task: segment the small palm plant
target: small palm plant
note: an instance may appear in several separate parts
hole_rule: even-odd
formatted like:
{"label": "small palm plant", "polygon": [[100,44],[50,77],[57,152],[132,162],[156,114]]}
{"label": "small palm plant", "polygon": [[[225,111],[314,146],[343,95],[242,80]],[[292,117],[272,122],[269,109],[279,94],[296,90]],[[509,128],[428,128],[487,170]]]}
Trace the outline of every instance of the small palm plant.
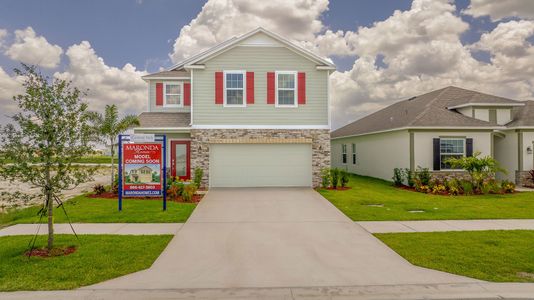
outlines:
{"label": "small palm plant", "polygon": [[104,143],[109,143],[111,156],[111,190],[114,186],[114,159],[115,151],[114,146],[117,142],[118,135],[124,132],[131,127],[140,125],[139,120],[136,115],[127,115],[120,119],[119,118],[118,109],[116,105],[106,105],[104,115],[99,115],[97,119],[98,119],[98,129]]}

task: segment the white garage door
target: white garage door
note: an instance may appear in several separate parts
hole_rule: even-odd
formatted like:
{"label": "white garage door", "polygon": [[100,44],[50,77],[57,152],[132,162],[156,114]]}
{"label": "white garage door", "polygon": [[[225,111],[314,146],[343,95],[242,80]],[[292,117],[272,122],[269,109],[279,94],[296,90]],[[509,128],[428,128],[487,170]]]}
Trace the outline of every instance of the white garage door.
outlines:
{"label": "white garage door", "polygon": [[312,180],[312,158],[311,144],[214,144],[210,146],[210,166],[209,175],[211,187],[257,187],[280,186],[311,186]]}

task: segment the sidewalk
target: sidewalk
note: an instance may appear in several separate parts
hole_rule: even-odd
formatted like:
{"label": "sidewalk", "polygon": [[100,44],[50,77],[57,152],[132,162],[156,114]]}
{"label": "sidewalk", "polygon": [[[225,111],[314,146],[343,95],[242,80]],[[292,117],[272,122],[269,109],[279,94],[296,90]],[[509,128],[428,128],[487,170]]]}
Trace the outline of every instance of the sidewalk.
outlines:
{"label": "sidewalk", "polygon": [[[73,226],[77,234],[104,234],[127,235],[173,235],[182,227],[183,223],[74,223]],[[0,236],[21,235],[34,235],[39,228],[39,234],[47,234],[47,224],[41,224],[40,229],[38,224],[19,224],[7,227],[0,230]],[[56,234],[72,234],[73,232],[68,223],[66,224],[60,223],[62,224],[54,224],[54,230]]]}
{"label": "sidewalk", "polygon": [[433,232],[456,231],[471,231],[494,230],[534,230],[534,219],[499,219],[495,220],[440,220],[418,221],[367,221],[355,222],[371,233],[391,233],[414,232]]}

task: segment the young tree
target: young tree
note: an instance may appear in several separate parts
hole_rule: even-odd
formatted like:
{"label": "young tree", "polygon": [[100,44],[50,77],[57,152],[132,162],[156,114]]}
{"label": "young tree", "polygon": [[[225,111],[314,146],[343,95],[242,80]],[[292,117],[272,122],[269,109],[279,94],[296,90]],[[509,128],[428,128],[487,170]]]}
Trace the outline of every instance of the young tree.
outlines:
{"label": "young tree", "polygon": [[0,176],[11,181],[17,180],[41,189],[44,203],[41,213],[48,216],[48,251],[52,250],[54,243],[54,230],[53,223],[54,201],[59,202],[59,195],[64,190],[73,188],[82,183],[90,180],[96,169],[76,166],[74,162],[91,151],[90,143],[95,140],[96,132],[91,122],[96,114],[87,111],[88,105],[81,100],[82,94],[76,87],[72,87],[69,82],[57,79],[52,80],[38,73],[34,67],[23,65],[22,70],[15,69],[16,74],[25,78],[24,84],[25,93],[14,97],[14,101],[18,104],[20,111],[11,117],[14,124],[8,124],[0,128],[1,151],[5,160],[11,163],[0,162]]}
{"label": "young tree", "polygon": [[129,128],[136,125],[140,124],[137,116],[133,115],[129,115],[125,116],[121,119],[119,119],[118,114],[118,110],[116,105],[106,105],[104,115],[99,115],[98,117],[99,131],[105,142],[109,144],[111,152],[111,179],[110,183],[112,188],[114,183],[114,159],[115,151],[114,146],[117,142],[117,136],[125,131]]}

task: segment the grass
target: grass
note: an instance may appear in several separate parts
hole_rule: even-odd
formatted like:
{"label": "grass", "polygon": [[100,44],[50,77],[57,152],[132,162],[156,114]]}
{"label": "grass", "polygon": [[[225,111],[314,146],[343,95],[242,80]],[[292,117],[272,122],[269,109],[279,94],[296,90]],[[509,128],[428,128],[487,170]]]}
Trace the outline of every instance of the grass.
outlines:
{"label": "grass", "polygon": [[[185,222],[191,214],[196,206],[196,204],[190,203],[185,203],[167,202],[167,211],[162,211],[162,200],[141,200],[123,199],[123,211],[119,213],[117,200],[107,199],[89,198],[83,195],[81,195],[65,202],[65,207],[72,223],[174,223]],[[8,211],[7,213],[0,213],[0,227],[21,223],[36,223],[39,219],[38,215],[39,207],[36,206],[28,208]],[[54,219],[56,223],[64,223],[69,222],[61,209],[56,209]],[[46,218],[41,221],[46,223]]]}
{"label": "grass", "polygon": [[456,232],[422,233],[400,233],[376,234],[377,237],[410,262],[419,266],[489,281],[504,282],[534,282],[534,248],[532,244],[534,237],[534,231],[513,230],[515,231],[478,231]]}
{"label": "grass", "polygon": [[[27,248],[31,236],[16,236],[0,237],[0,291],[31,290],[58,290],[71,289],[96,283],[148,268],[164,249],[172,237],[171,235],[151,236],[88,235],[81,235],[79,243],[73,235],[56,235],[56,245],[68,246],[73,245],[79,246],[77,251],[67,256],[45,258],[37,257],[29,258],[23,255]],[[39,236],[37,245],[42,246],[46,245],[46,236]]]}
{"label": "grass", "polygon": [[[456,196],[441,196],[425,194],[396,188],[389,182],[374,178],[355,175],[352,175],[348,184],[352,189],[344,191],[326,190],[319,190],[319,192],[352,220],[359,221],[406,220],[432,220],[455,219],[517,219],[534,218],[534,193],[525,192],[521,193],[502,195]],[[409,211],[424,211],[415,213]]]}

